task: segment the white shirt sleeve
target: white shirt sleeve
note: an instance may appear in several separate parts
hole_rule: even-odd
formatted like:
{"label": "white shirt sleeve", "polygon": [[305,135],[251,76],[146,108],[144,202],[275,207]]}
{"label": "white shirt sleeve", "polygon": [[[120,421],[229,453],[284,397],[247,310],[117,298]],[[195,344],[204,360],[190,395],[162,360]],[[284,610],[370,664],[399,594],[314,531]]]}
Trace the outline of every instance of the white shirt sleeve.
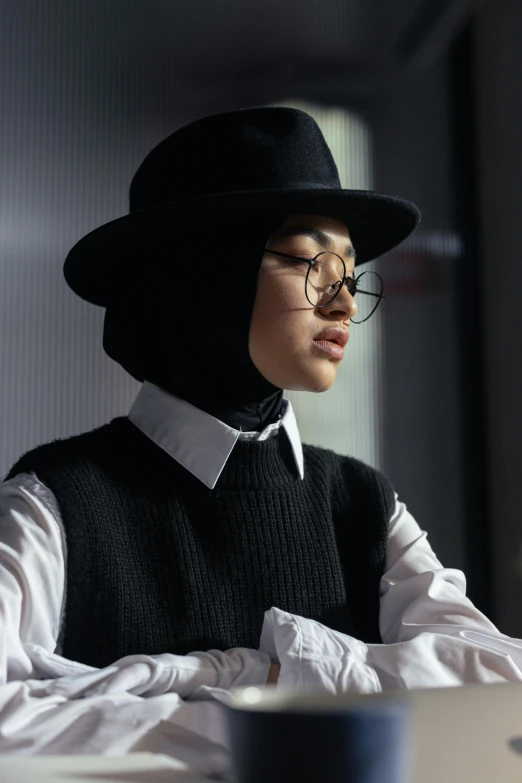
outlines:
{"label": "white shirt sleeve", "polygon": [[466,578],[462,571],[443,567],[428,542],[426,532],[422,531],[404,503],[400,502],[396,494],[396,506],[389,525],[386,570],[381,580],[380,595],[380,630],[382,641],[386,644],[410,640],[423,632],[432,632],[456,635],[462,630],[476,630],[496,637],[500,635],[497,629],[473,604],[466,596]]}
{"label": "white shirt sleeve", "polygon": [[460,685],[476,682],[522,681],[522,641],[503,635],[486,616],[476,608],[466,595],[466,579],[461,570],[443,567],[428,543],[427,536],[396,495],[396,508],[390,522],[386,571],[381,580],[380,613],[380,631],[384,645],[368,645],[368,655],[384,687],[428,687],[432,685]]}
{"label": "white shirt sleeve", "polygon": [[[228,764],[221,710],[213,702],[203,701],[207,691],[245,685],[265,685],[271,661],[267,653],[239,648],[223,652],[214,650],[179,656],[167,654],[154,656],[130,655],[101,670],[63,658],[56,650],[64,617],[66,574],[66,542],[58,504],[52,492],[42,484],[34,474],[20,474],[0,486],[0,754],[37,754],[90,753],[112,755],[138,751],[167,753],[178,760],[180,767],[206,773],[223,771]],[[187,730],[191,739],[187,745]]]}
{"label": "white shirt sleeve", "polygon": [[187,656],[169,655],[130,655],[101,670],[78,662],[65,659],[56,650],[64,620],[66,577],[66,538],[57,501],[50,489],[46,487],[32,474],[21,474],[0,485],[0,685],[9,681],[33,678],[60,679],[39,686],[39,693],[58,693],[67,698],[76,698],[87,693],[112,693],[125,691],[139,695],[156,695],[170,691],[187,698],[201,686],[227,687],[265,684],[271,662],[268,655],[259,651],[240,648],[224,651],[197,651]]}
{"label": "white shirt sleeve", "polygon": [[63,530],[54,514],[59,513],[54,495],[32,474],[21,474],[0,485],[0,684],[13,680],[22,680],[36,675],[35,668],[25,649],[25,644],[34,644],[52,653],[56,648],[62,620],[65,596],[65,544]]}
{"label": "white shirt sleeve", "polygon": [[383,644],[366,644],[348,635],[334,631],[317,622],[272,608],[266,615],[260,647],[281,661],[279,686],[303,692],[318,691],[337,693],[352,691],[362,693],[379,692],[383,690],[454,686],[476,683],[522,682],[522,640],[506,637],[466,598],[466,579],[460,570],[444,568],[429,545],[426,535],[396,495],[395,511],[390,521],[386,570],[381,580],[380,611],[380,628]]}

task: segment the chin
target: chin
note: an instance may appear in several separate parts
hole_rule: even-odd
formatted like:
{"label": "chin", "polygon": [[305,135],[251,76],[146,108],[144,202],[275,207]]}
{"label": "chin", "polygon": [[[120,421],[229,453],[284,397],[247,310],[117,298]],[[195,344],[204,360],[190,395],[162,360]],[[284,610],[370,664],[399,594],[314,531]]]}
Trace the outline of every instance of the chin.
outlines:
{"label": "chin", "polygon": [[310,361],[297,360],[291,356],[285,356],[285,360],[276,370],[272,367],[264,367],[262,363],[253,362],[256,367],[263,377],[276,387],[289,391],[319,393],[327,391],[333,386],[340,362],[314,360]]}
{"label": "chin", "polygon": [[329,371],[310,373],[300,379],[298,383],[294,383],[291,385],[285,385],[284,388],[290,391],[305,391],[315,393],[319,393],[327,391],[332,387],[336,377],[337,369],[332,367]]}
{"label": "chin", "polygon": [[311,392],[318,393],[324,392],[329,390],[333,385],[335,377],[330,380],[331,381],[318,383],[312,387],[306,390]]}

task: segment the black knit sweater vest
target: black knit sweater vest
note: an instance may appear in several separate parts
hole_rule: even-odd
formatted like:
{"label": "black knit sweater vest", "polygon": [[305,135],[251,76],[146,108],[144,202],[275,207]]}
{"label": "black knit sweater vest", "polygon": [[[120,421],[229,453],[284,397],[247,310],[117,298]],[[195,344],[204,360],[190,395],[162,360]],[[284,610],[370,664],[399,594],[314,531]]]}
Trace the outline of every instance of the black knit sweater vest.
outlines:
{"label": "black knit sweater vest", "polygon": [[67,583],[63,656],[95,666],[104,666],[128,654],[186,653],[197,650],[258,647],[264,612],[272,606],[319,621],[368,642],[379,642],[379,582],[385,566],[387,529],[394,502],[392,487],[380,473],[356,460],[316,447],[304,446],[305,480],[299,478],[285,431],[263,442],[238,440],[214,490],[210,490],[133,425],[125,416],[93,431],[44,444],[22,456],[7,477],[31,471],[56,494],[67,538]]}

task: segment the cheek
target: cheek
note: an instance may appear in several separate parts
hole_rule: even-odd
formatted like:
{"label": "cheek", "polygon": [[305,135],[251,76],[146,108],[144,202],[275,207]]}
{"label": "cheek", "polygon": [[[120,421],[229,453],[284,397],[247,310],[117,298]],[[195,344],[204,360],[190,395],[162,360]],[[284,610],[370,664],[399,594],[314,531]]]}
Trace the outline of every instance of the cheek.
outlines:
{"label": "cheek", "polygon": [[297,281],[290,281],[285,284],[277,277],[267,276],[260,280],[254,306],[250,333],[251,343],[265,350],[269,349],[275,354],[279,353],[278,348],[287,347],[299,344],[302,339],[304,322],[310,315],[306,308],[306,301]]}

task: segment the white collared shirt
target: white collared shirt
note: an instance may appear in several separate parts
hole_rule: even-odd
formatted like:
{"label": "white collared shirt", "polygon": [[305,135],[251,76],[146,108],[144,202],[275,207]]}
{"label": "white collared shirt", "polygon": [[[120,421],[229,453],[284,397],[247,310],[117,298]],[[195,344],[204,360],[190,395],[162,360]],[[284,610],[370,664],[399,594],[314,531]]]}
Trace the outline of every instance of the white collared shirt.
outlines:
{"label": "white collared shirt", "polygon": [[282,427],[289,439],[299,475],[303,478],[304,470],[302,445],[293,409],[289,400],[283,400],[283,412],[280,420],[266,427],[261,433],[238,431],[186,401],[178,398],[149,382],[145,381],[127,417],[155,443],[208,487],[213,489],[238,439],[265,440]]}
{"label": "white collared shirt", "polygon": [[[456,685],[472,682],[522,681],[522,641],[503,636],[467,599],[463,572],[442,567],[414,518],[398,498],[389,524],[386,569],[380,584],[380,628],[383,645],[368,645],[310,620],[267,606],[259,650],[204,651],[186,656],[166,654],[158,656],[130,655],[101,671],[59,656],[59,639],[64,627],[67,543],[57,499],[35,474],[20,474],[0,487],[0,753],[59,753],[86,752],[116,754],[139,748],[175,753],[174,747],[184,747],[187,728],[202,742],[193,746],[194,769],[206,758],[204,770],[216,770],[216,743],[224,738],[218,711],[204,697],[211,700],[215,689],[264,684],[272,659],[281,662],[280,687],[302,690],[374,692],[384,689]],[[238,438],[265,439],[282,427],[291,442],[297,472],[303,477],[303,453],[292,405],[286,400],[281,420],[259,433],[241,433],[157,387],[145,382],[129,413],[130,420],[158,445],[210,487],[214,486]],[[90,728],[87,736],[73,727],[86,725]],[[161,727],[169,719],[168,743]],[[197,695],[199,702],[179,701]],[[45,713],[45,733],[42,729],[41,715]]]}

